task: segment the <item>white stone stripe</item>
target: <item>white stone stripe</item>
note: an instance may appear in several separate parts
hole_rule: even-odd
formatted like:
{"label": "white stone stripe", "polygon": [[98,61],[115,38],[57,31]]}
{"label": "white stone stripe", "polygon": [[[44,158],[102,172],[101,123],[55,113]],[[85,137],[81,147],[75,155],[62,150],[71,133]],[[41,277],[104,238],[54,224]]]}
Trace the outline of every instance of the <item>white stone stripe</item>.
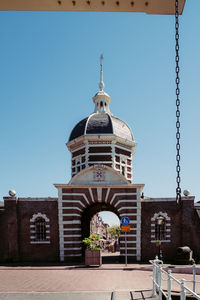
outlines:
{"label": "white stone stripe", "polygon": [[50,241],[31,241],[30,244],[50,244]]}
{"label": "white stone stripe", "polygon": [[70,240],[72,241],[64,241],[64,245],[67,244],[78,244],[82,243],[81,239],[80,241],[76,241]]}
{"label": "white stone stripe", "polygon": [[[84,146],[78,147],[71,150],[72,154],[73,153],[80,150],[85,148],[85,144]],[[74,159],[73,157],[72,159]],[[82,153],[82,155],[83,155],[83,154]]]}
{"label": "white stone stripe", "polygon": [[[127,250],[137,250],[137,247],[127,247]],[[121,250],[124,250],[126,248],[124,247],[120,247]]]}
{"label": "white stone stripe", "polygon": [[[69,204],[74,203],[78,203],[85,208],[85,205],[79,200],[73,200],[67,199],[69,200],[62,200],[62,202],[68,202],[66,203],[72,202]],[[63,210],[65,207],[66,206],[62,206]],[[70,195],[71,195],[71,194],[70,193]]]}
{"label": "white stone stripe", "polygon": [[[131,243],[136,243],[136,241],[135,240],[131,241],[130,240],[126,242],[128,243],[126,244]],[[125,244],[125,240],[121,240],[120,243],[121,244]],[[121,247],[120,248],[121,250]]]}
{"label": "white stone stripe", "polygon": [[81,221],[79,220],[72,220],[68,221],[63,221],[62,224],[81,224]]}
{"label": "white stone stripe", "polygon": [[62,214],[63,218],[65,216],[76,216],[80,217],[82,215],[74,213],[70,213],[68,214]]}
{"label": "white stone stripe", "polygon": [[98,201],[102,201],[102,188],[97,188],[97,195]]}
{"label": "white stone stripe", "polygon": [[137,209],[135,206],[131,207],[130,206],[128,207],[122,206],[124,207],[121,207],[117,210],[119,211],[124,210],[127,209],[125,210],[133,209]]}
{"label": "white stone stripe", "polygon": [[[127,234],[127,237],[136,237],[138,235],[134,234]],[[125,234],[120,234],[120,237],[125,237]],[[121,241],[120,240],[120,242],[121,242]]]}
{"label": "white stone stripe", "polygon": [[66,234],[68,235],[63,235],[63,237],[81,237],[81,234]]}
{"label": "white stone stripe", "polygon": [[88,189],[93,203],[94,201],[95,203],[92,191],[92,189],[90,188]]}
{"label": "white stone stripe", "polygon": [[81,247],[70,247],[68,248],[64,248],[65,252],[67,250],[71,251],[69,250],[81,250],[83,248]]}
{"label": "white stone stripe", "polygon": [[[171,240],[161,240],[162,243],[171,242]],[[151,243],[156,243],[158,241],[156,240],[151,240]]]}
{"label": "white stone stripe", "polygon": [[76,231],[76,230],[80,231],[82,229],[80,228],[63,228],[64,231]]}
{"label": "white stone stripe", "polygon": [[136,193],[115,193],[112,197],[112,198],[110,202],[111,205],[112,203],[115,199],[116,196],[129,196],[136,195]]}
{"label": "white stone stripe", "polygon": [[107,202],[108,196],[110,192],[110,188],[108,188],[107,191],[105,199],[106,204]]}
{"label": "white stone stripe", "polygon": [[[88,204],[90,204],[85,194],[83,193],[73,193],[74,196],[82,196]],[[70,196],[73,194],[69,193],[64,193],[61,195],[65,196],[63,195]],[[68,199],[67,201],[69,201]]]}
{"label": "white stone stripe", "polygon": [[120,213],[120,216],[137,216],[139,214],[135,213]]}
{"label": "white stone stripe", "polygon": [[[126,199],[128,200],[124,199],[120,199],[122,200],[118,200],[114,205],[116,208],[118,205],[119,204],[125,202],[137,203],[137,199]],[[137,208],[137,206],[134,207]]]}

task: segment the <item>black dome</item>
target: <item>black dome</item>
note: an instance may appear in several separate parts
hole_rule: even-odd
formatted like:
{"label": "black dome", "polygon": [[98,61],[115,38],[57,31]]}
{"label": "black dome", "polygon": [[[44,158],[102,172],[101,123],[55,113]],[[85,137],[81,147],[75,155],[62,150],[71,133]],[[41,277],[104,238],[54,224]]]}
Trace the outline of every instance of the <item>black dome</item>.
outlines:
{"label": "black dome", "polygon": [[71,133],[69,138],[69,142],[83,135],[104,134],[106,135],[111,134],[133,141],[133,136],[131,131],[127,124],[121,120],[117,118],[106,113],[95,113],[80,121],[73,129]]}

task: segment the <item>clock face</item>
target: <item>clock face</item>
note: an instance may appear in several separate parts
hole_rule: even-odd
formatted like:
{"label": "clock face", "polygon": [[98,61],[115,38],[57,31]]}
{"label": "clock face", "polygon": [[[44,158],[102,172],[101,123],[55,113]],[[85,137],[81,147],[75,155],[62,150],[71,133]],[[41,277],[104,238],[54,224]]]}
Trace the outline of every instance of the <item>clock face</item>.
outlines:
{"label": "clock face", "polygon": [[94,177],[94,181],[104,181],[105,179],[105,171],[103,167],[96,167],[94,170],[94,175],[93,173]]}

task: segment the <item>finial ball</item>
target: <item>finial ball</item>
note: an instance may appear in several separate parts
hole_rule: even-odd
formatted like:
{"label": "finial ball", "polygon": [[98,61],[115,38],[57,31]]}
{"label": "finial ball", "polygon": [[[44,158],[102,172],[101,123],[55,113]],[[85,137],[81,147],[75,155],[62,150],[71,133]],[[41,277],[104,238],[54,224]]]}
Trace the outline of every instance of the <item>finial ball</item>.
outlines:
{"label": "finial ball", "polygon": [[190,191],[188,190],[184,190],[183,194],[185,195],[183,196],[189,196],[190,195]]}
{"label": "finial ball", "polygon": [[9,190],[9,194],[12,198],[13,197],[16,195],[16,191],[14,190]]}

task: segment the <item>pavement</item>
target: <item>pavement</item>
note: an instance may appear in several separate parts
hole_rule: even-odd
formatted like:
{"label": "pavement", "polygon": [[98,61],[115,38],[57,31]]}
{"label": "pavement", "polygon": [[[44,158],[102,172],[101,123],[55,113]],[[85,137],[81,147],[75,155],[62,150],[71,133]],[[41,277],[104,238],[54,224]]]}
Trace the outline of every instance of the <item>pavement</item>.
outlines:
{"label": "pavement", "polygon": [[[8,265],[0,266],[0,299],[5,300],[9,300],[13,299],[18,300],[54,300],[52,299],[61,300],[121,300],[146,299],[151,300],[152,281],[150,277],[152,274],[152,266],[149,264],[128,264],[127,268],[124,264],[104,264],[100,267],[86,267],[83,265],[71,265],[57,264],[59,265],[34,266],[25,265],[21,266],[17,265]],[[176,279],[192,280],[191,266],[173,266],[165,265],[166,270],[170,267]],[[173,283],[172,290],[179,291],[179,287]],[[200,283],[196,286],[198,295],[200,293]],[[187,287],[192,288],[192,283],[187,282]],[[164,281],[164,288],[167,288],[167,281]],[[200,282],[200,274],[196,279]]]}

